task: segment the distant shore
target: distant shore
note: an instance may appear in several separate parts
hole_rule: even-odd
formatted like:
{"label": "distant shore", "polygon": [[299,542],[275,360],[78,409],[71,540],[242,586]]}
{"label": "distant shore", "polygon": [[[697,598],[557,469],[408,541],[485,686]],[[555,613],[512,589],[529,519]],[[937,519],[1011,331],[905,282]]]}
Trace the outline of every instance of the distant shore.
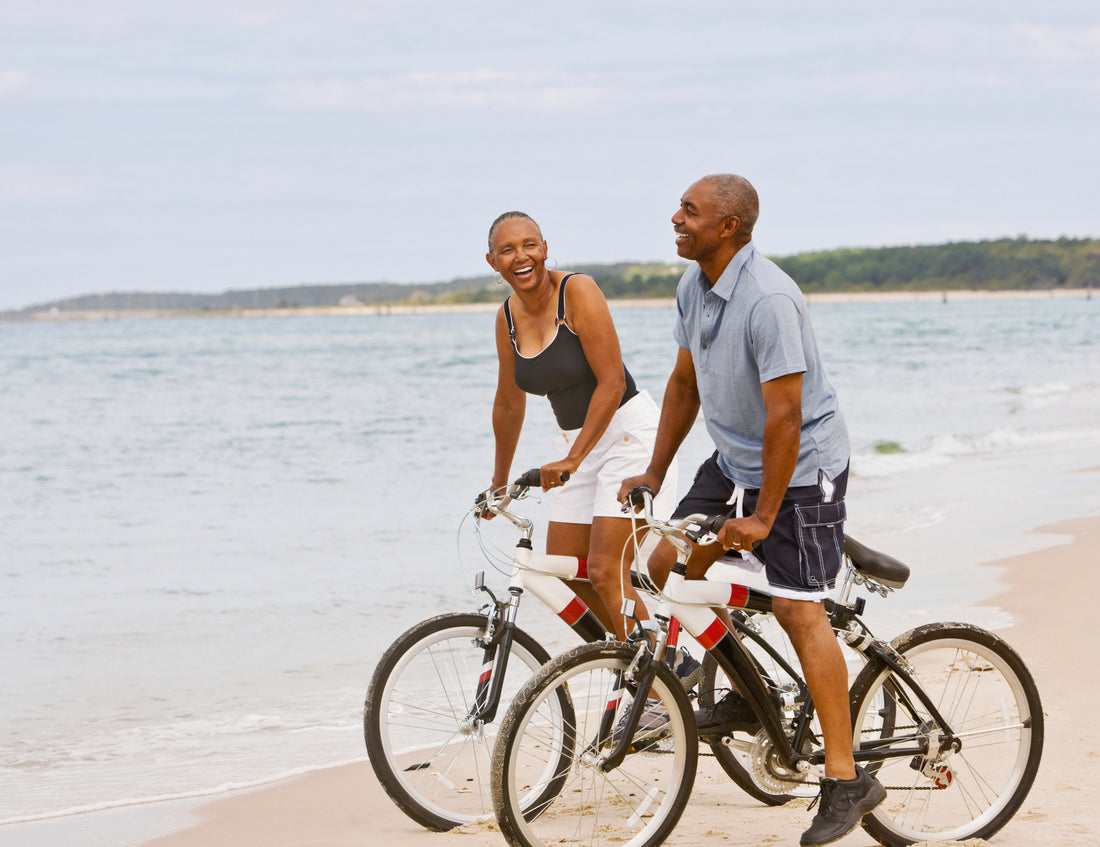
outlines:
{"label": "distant shore", "polygon": [[[328,306],[190,311],[186,310],[46,310],[27,314],[26,320],[38,322],[103,321],[191,317],[255,318],[260,317],[390,315],[445,313],[473,313],[492,312],[499,308],[500,303],[439,304],[377,303],[348,306]],[[982,300],[1027,299],[1092,299],[1092,290],[1077,289],[1026,290],[968,290],[805,293],[808,304],[829,303],[912,302],[956,302]],[[627,308],[644,307],[667,307],[675,303],[673,298],[624,299],[609,300],[610,306]]]}

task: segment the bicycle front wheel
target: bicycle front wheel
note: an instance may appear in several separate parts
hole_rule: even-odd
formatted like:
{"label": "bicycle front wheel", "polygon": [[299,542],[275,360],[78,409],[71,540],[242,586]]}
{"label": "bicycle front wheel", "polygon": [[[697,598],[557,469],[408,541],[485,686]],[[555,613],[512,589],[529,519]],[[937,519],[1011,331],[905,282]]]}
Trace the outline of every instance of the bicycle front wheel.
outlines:
{"label": "bicycle front wheel", "polygon": [[[494,805],[502,834],[513,847],[583,844],[587,846],[648,847],[661,843],[672,831],[688,801],[696,770],[698,750],[693,710],[681,683],[664,663],[658,663],[645,712],[632,739],[621,740],[609,727],[616,727],[635,699],[630,681],[621,681],[636,656],[635,647],[607,642],[581,646],[558,657],[531,679],[517,695],[502,723],[494,752],[492,782]],[[627,756],[618,766],[606,769],[602,766],[618,744],[628,744]],[[572,719],[563,726],[557,724],[563,712],[556,705],[564,695],[571,705]],[[561,763],[551,774],[545,770],[548,760]]]}
{"label": "bicycle front wheel", "polygon": [[[484,668],[484,650],[475,640],[485,635],[487,616],[475,613],[448,613],[423,621],[400,636],[382,656],[370,682],[364,707],[364,736],[371,766],[388,795],[410,818],[428,829],[443,831],[493,814],[488,775],[496,726],[470,719],[478,680]],[[515,628],[497,717],[499,721],[516,691],[550,658],[545,650],[531,635]]]}
{"label": "bicycle front wheel", "polygon": [[[945,623],[922,626],[897,638],[892,644],[907,664],[912,681],[894,671],[880,661],[871,661],[851,688],[855,749],[881,754],[863,764],[887,788],[887,799],[862,820],[865,830],[887,847],[900,847],[922,841],[961,841],[992,836],[1010,820],[1025,798],[1035,778],[1041,758],[1044,724],[1039,694],[1032,677],[1020,657],[999,637],[968,624]],[[942,726],[919,700],[916,685],[923,689],[944,720]],[[943,743],[952,737],[958,744]]]}

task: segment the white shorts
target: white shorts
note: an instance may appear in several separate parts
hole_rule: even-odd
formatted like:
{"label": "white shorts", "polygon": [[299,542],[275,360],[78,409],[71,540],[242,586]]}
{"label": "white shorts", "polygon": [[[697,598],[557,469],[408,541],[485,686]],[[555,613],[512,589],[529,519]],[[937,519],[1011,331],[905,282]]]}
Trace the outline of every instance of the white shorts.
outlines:
{"label": "white shorts", "polygon": [[[625,517],[617,497],[621,484],[626,478],[644,473],[651,461],[660,412],[648,392],[641,391],[616,411],[606,431],[569,480],[555,492],[550,509],[549,521],[589,525],[594,517]],[[677,467],[675,459],[668,471],[665,483],[655,500],[654,510],[657,517],[668,518],[676,504]],[[581,430],[577,429],[562,433],[553,443],[564,455]]]}

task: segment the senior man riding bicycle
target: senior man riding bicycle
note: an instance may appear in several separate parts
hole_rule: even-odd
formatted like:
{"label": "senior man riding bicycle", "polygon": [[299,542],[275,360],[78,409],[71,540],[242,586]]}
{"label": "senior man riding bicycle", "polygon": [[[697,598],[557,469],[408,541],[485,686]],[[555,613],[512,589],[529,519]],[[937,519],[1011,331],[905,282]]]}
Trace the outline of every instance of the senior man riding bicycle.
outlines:
{"label": "senior man riding bicycle", "polygon": [[[657,491],[700,409],[718,451],[699,468],[693,485],[674,515],[730,513],[716,544],[695,549],[688,563],[688,578],[702,578],[708,567],[728,551],[758,548],[774,598],[774,613],[795,647],[822,726],[826,762],[818,813],[801,839],[802,847],[825,845],[845,836],[886,796],[882,784],[853,762],[846,666],[822,604],[832,587],[841,562],[849,441],[835,392],[826,379],[802,294],[792,279],[756,250],[751,237],[760,204],[754,187],[741,176],[722,174],[704,177],[687,189],[673,218],[678,255],[695,262],[678,283],[676,337],[680,350],[666,388],[652,460],[647,472],[622,483],[620,501],[638,484]],[[713,707],[697,712],[700,735],[709,736],[753,726],[756,717],[735,690]],[[662,541],[649,560],[650,574],[662,587],[676,556],[672,546]]]}

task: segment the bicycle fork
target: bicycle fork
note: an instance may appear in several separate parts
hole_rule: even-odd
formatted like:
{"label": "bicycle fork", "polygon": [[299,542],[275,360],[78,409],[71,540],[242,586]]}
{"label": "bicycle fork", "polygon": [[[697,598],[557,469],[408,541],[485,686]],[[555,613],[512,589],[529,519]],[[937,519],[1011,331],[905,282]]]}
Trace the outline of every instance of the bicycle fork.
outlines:
{"label": "bicycle fork", "polygon": [[537,597],[586,642],[594,642],[606,636],[606,631],[594,614],[562,580],[585,578],[580,572],[577,557],[544,555],[537,558],[543,567],[555,566],[556,570],[541,571],[531,568],[534,557],[529,539],[521,539],[517,545],[514,570],[507,601],[499,600],[485,584],[483,571],[476,576],[475,588],[487,592],[492,602],[487,611],[486,635],[476,642],[485,649],[472,708],[467,717],[467,726],[473,728],[495,720],[499,705],[516,626],[520,599],[528,587]]}
{"label": "bicycle fork", "polygon": [[[633,600],[624,600],[623,615],[633,619],[635,625],[627,639],[638,644],[635,655],[628,668],[614,671],[612,690],[605,705],[595,740],[585,750],[603,772],[608,772],[618,767],[630,751],[632,740],[642,714],[646,710],[653,682],[656,676],[656,664],[666,656],[666,650],[675,651],[679,630],[679,621],[656,614],[648,627],[636,617]],[[625,692],[630,685],[634,685],[634,699],[617,730],[614,724],[616,712]],[[597,752],[606,746],[611,741],[612,751],[606,758],[596,761]],[[648,643],[652,633],[653,644]]]}
{"label": "bicycle fork", "polygon": [[522,589],[517,586],[509,586],[509,597],[507,601],[498,600],[483,582],[483,574],[478,574],[476,588],[484,591],[491,597],[491,604],[487,611],[486,635],[475,640],[483,649],[482,662],[472,707],[467,717],[466,725],[472,729],[494,720],[498,709],[512,643]]}

